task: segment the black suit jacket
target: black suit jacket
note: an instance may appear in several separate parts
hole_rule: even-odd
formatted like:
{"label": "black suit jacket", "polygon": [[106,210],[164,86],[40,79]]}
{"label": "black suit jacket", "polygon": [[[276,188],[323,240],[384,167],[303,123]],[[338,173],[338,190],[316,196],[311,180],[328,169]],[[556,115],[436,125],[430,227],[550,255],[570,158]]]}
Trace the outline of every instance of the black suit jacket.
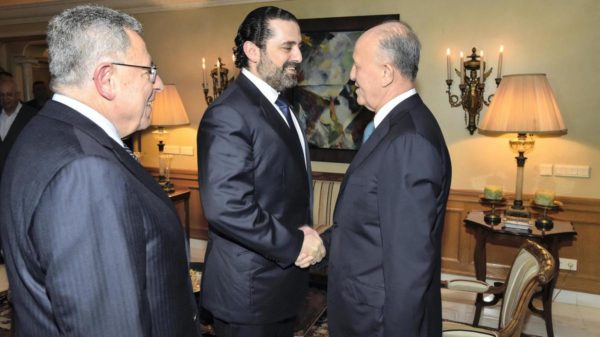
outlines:
{"label": "black suit jacket", "polygon": [[331,337],[430,337],[441,336],[440,256],[442,228],[451,178],[451,163],[442,133],[435,119],[417,94],[398,104],[381,123],[369,139],[360,149],[350,166],[343,182],[335,211],[329,253],[328,318]]}
{"label": "black suit jacket", "polygon": [[22,103],[22,106],[9,130],[9,131],[4,139],[0,139],[0,173],[2,172],[2,168],[4,167],[6,159],[13,145],[21,131],[30,120],[36,114],[38,110]]}
{"label": "black suit jacket", "polygon": [[199,184],[203,208],[209,224],[209,238],[202,284],[202,304],[217,317],[228,322],[260,324],[275,322],[296,316],[305,295],[308,283],[308,272],[294,265],[303,241],[303,234],[297,228],[310,222],[310,178],[297,135],[292,133],[275,108],[254,85],[242,74],[205,112],[198,131],[198,160]]}
{"label": "black suit jacket", "polygon": [[98,336],[149,337],[198,336],[197,312],[189,278],[185,237],[172,203],[152,178],[125,150],[94,123],[61,103],[51,101],[33,118],[17,140],[8,159],[0,189],[0,228],[14,307],[15,336]]}

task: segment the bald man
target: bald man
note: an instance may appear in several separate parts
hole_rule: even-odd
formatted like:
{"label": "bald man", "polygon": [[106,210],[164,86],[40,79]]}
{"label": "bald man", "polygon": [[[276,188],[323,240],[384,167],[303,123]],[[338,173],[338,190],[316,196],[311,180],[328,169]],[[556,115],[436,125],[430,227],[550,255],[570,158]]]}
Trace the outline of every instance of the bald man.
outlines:
{"label": "bald man", "polygon": [[331,337],[432,337],[441,336],[441,297],[440,290],[441,242],[442,228],[451,179],[451,163],[442,133],[433,115],[416,92],[414,84],[418,68],[420,44],[416,35],[408,25],[400,22],[388,22],[368,30],[360,37],[355,46],[351,79],[356,82],[357,102],[374,112],[374,132],[364,142],[347,171],[336,206],[329,250],[328,318]]}

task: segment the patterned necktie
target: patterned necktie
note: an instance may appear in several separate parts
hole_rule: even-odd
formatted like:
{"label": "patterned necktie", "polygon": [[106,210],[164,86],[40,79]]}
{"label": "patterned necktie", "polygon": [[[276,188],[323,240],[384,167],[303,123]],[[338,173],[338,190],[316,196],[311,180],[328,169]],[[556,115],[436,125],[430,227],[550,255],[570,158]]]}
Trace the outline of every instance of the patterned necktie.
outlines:
{"label": "patterned necktie", "polygon": [[375,130],[374,121],[372,121],[368,123],[364,130],[362,143],[364,144],[374,131]]}
{"label": "patterned necktie", "polygon": [[289,105],[285,99],[280,95],[277,99],[275,103],[284,115],[288,123],[288,127],[296,133],[294,124],[291,116],[291,112],[289,108]]}
{"label": "patterned necktie", "polygon": [[128,154],[136,161],[138,161],[138,158],[137,157],[127,145],[123,144],[123,147]]}

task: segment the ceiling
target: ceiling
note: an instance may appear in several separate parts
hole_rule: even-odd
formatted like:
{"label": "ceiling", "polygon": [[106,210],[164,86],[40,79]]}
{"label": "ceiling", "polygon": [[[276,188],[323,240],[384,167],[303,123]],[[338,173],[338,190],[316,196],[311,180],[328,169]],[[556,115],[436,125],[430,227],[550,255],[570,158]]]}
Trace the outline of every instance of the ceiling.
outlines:
{"label": "ceiling", "polygon": [[[90,3],[90,0],[0,0],[0,25],[17,24],[39,22],[47,22],[49,18],[67,8],[77,5]],[[96,0],[94,3],[131,13],[138,13],[195,8],[223,6],[250,3],[270,2],[276,0],[129,0],[125,1],[121,0]]]}

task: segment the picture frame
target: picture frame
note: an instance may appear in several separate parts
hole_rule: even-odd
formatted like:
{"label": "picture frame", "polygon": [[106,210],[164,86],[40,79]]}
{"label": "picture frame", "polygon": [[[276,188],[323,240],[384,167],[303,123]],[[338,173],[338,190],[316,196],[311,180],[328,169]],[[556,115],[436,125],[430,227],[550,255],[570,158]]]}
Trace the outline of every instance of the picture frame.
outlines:
{"label": "picture frame", "polygon": [[355,42],[364,31],[376,25],[389,20],[399,20],[400,14],[304,19],[299,20],[302,36],[302,51],[303,59],[299,75],[298,85],[288,93],[290,101],[299,121],[307,136],[311,160],[316,161],[350,163],[361,144],[364,128],[373,117],[373,113],[357,104],[354,92],[354,85],[350,78],[350,73],[353,62],[352,57]]}

